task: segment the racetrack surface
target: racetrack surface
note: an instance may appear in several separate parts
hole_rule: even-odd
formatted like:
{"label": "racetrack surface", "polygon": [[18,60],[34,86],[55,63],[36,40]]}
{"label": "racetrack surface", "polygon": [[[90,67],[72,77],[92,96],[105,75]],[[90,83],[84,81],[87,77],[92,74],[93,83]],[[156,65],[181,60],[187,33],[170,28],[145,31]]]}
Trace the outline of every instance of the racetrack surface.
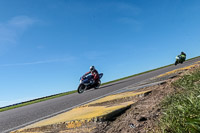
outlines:
{"label": "racetrack surface", "polygon": [[0,112],[0,133],[9,132],[11,131],[22,127],[33,123],[41,120],[47,118],[51,117],[57,114],[62,113],[71,109],[77,106],[81,105],[99,98],[100,97],[102,97],[107,94],[123,88],[133,84],[135,84],[145,80],[159,75],[172,70],[190,65],[198,61],[200,61],[200,57],[193,59],[185,62],[176,66],[171,66],[157,70],[140,75],[123,80],[100,87],[100,88],[101,89],[88,91],[82,94],[75,93],[46,101],[14,109],[2,112]]}

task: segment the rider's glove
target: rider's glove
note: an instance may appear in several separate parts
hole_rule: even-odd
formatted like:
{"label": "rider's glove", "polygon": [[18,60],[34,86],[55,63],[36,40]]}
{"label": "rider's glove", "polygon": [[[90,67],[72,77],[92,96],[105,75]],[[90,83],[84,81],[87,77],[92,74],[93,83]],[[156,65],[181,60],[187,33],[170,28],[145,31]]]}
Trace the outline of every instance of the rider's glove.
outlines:
{"label": "rider's glove", "polygon": [[84,80],[85,76],[86,75],[82,76],[81,80]]}

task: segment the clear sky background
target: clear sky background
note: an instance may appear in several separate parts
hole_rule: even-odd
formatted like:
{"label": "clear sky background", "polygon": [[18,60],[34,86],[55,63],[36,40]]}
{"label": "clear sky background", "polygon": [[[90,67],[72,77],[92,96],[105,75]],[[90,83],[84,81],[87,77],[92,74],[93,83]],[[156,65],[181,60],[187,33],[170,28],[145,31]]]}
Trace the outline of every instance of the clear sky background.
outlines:
{"label": "clear sky background", "polygon": [[0,107],[27,100],[59,93],[77,89],[79,83],[79,79],[85,72],[89,71],[89,66],[94,65],[99,72],[103,72],[104,76],[101,82],[106,82],[159,67],[173,63],[176,55],[183,51],[187,54],[187,58],[199,56],[200,46],[200,0],[0,0],[0,101]]}

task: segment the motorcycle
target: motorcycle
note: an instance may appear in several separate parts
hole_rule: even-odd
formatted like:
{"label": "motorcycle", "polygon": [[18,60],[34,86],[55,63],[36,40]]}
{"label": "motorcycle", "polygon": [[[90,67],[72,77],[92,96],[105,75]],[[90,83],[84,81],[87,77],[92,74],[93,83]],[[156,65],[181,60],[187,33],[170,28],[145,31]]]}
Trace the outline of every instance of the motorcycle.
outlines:
{"label": "motorcycle", "polygon": [[185,60],[185,57],[181,57],[180,55],[178,56],[176,56],[175,66],[176,65],[180,63],[182,64]]}
{"label": "motorcycle", "polygon": [[93,75],[83,76],[80,78],[80,83],[78,87],[77,92],[80,94],[84,92],[86,90],[93,89],[91,88],[98,89],[99,88],[101,84],[101,79],[100,81],[101,77],[102,79],[103,73],[101,73],[99,74],[99,78],[98,82],[94,83],[95,84],[91,83],[92,78],[93,80]]}

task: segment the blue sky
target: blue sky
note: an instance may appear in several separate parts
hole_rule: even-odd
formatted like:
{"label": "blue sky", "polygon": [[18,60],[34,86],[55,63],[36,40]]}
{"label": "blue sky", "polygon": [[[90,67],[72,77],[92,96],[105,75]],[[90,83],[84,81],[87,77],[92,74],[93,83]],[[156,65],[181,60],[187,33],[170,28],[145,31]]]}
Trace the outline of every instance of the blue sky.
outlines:
{"label": "blue sky", "polygon": [[40,97],[68,91],[76,89],[79,83],[79,77],[88,71],[90,66],[94,65],[99,72],[103,72],[104,76],[101,82],[106,82],[166,65],[173,63],[176,55],[182,51],[186,52],[188,58],[199,56],[200,42],[200,0],[116,0],[16,0],[0,0],[0,87],[1,91],[0,96],[0,107],[27,100]]}

